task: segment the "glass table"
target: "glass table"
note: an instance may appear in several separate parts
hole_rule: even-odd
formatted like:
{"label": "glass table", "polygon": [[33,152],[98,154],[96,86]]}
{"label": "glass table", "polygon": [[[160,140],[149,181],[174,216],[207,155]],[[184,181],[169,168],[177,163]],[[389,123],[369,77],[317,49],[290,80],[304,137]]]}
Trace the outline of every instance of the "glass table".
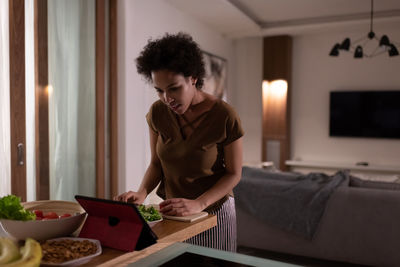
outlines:
{"label": "glass table", "polygon": [[137,266],[144,267],[157,266],[170,267],[188,266],[192,267],[203,266],[230,266],[228,267],[245,266],[280,267],[300,266],[299,265],[295,265],[246,255],[224,251],[178,242],[171,245],[161,250],[142,259],[128,265],[128,266],[133,267]]}

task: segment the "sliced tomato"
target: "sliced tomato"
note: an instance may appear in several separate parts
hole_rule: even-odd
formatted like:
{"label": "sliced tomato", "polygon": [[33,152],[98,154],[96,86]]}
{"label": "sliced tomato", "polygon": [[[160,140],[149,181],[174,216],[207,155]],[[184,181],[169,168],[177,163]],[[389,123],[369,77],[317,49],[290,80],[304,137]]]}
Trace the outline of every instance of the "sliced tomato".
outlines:
{"label": "sliced tomato", "polygon": [[61,218],[71,217],[71,214],[67,213],[64,214],[58,217]]}
{"label": "sliced tomato", "polygon": [[43,211],[39,210],[34,210],[33,212],[35,213],[36,217],[43,217],[41,218],[45,217],[43,215]]}
{"label": "sliced tomato", "polygon": [[54,212],[48,212],[44,214],[44,218],[49,219],[57,219],[60,217]]}
{"label": "sliced tomato", "polygon": [[36,216],[36,220],[43,220],[43,217],[40,217]]}

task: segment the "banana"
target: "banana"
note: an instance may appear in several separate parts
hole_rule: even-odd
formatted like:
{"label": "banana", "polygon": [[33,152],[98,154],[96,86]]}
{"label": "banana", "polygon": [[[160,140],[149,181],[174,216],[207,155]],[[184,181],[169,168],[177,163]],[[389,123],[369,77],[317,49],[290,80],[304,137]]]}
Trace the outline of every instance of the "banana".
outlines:
{"label": "banana", "polygon": [[20,250],[22,257],[19,259],[10,263],[1,266],[6,267],[36,267],[40,266],[40,264],[42,256],[42,251],[41,247],[39,243],[33,239],[29,238],[27,238],[25,242],[25,244]]}
{"label": "banana", "polygon": [[11,239],[3,237],[0,237],[0,266],[1,266],[8,263],[18,259],[20,256],[19,250],[15,242]]}

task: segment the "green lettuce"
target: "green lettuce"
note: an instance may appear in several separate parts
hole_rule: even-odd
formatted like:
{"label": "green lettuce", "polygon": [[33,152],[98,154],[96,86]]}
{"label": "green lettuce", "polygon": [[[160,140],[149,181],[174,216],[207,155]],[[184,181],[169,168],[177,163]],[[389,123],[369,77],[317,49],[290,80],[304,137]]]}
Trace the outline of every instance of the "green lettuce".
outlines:
{"label": "green lettuce", "polygon": [[160,220],[161,218],[161,216],[159,212],[152,206],[151,206],[148,208],[146,208],[144,204],[138,206],[138,209],[143,218],[147,221],[153,221]]}
{"label": "green lettuce", "polygon": [[20,220],[25,221],[32,220],[36,219],[36,215],[34,213],[24,209],[24,208],[21,204],[20,198],[14,195],[10,195],[0,198],[0,219]]}

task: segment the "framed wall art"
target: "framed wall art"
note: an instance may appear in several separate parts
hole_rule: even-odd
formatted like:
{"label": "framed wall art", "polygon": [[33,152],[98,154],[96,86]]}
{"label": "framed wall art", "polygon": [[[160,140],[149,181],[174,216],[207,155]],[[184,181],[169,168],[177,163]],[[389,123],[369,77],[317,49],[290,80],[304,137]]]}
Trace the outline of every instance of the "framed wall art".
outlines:
{"label": "framed wall art", "polygon": [[206,73],[205,76],[203,90],[204,91],[217,97],[221,99],[226,99],[227,75],[227,60],[219,56],[212,54],[208,52],[202,51],[204,60]]}

